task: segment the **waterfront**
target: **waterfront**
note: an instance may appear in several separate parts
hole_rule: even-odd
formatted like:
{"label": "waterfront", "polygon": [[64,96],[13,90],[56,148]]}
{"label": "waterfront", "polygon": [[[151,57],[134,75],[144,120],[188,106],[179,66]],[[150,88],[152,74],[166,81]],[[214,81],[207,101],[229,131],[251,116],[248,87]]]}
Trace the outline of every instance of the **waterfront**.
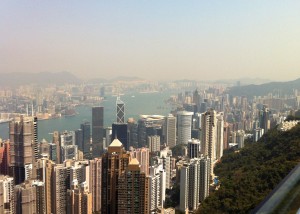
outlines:
{"label": "waterfront", "polygon": [[[135,118],[137,120],[141,114],[159,114],[167,116],[171,109],[170,107],[166,105],[164,101],[169,98],[172,93],[170,92],[163,92],[161,93],[156,93],[130,94],[121,96],[121,100],[125,102],[125,116],[126,120],[131,117]],[[46,139],[47,141],[51,141],[53,131],[62,131],[67,130],[69,131],[79,129],[81,123],[86,121],[91,122],[92,120],[92,108],[88,106],[81,105],[76,107],[77,115],[70,117],[63,117],[54,119],[44,120],[38,121],[38,136],[39,140]],[[108,96],[105,100],[98,104],[104,107],[104,126],[109,127],[115,121],[116,115],[116,106],[115,108],[116,96]],[[8,139],[9,133],[8,123],[0,124],[0,138],[4,139]]]}

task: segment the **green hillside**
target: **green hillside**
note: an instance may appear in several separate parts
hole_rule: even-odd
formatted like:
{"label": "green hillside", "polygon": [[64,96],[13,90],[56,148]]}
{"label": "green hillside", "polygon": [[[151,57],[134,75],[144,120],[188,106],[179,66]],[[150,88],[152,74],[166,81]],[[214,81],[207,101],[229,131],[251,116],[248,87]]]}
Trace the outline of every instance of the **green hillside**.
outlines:
{"label": "green hillside", "polygon": [[300,160],[300,125],[286,132],[281,132],[274,129],[270,131],[266,134],[256,143],[249,145],[238,152],[230,152],[224,155],[221,162],[215,167],[215,174],[219,176],[221,185],[219,190],[211,194],[202,204],[198,212],[201,213],[248,213],[257,206],[298,163]]}

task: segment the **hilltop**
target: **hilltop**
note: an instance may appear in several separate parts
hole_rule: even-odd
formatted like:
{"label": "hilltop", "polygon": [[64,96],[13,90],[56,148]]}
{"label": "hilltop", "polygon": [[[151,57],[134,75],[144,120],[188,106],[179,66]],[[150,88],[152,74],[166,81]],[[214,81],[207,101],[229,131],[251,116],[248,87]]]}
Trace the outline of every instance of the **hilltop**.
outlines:
{"label": "hilltop", "polygon": [[250,85],[242,86],[238,86],[232,87],[228,89],[227,93],[232,95],[235,96],[248,96],[246,97],[261,96],[269,94],[267,93],[272,93],[289,94],[293,93],[293,89],[295,89],[300,90],[300,78],[292,81],[282,82],[273,82],[257,85],[252,84]]}
{"label": "hilltop", "polygon": [[202,204],[198,213],[248,213],[256,207],[281,181],[300,161],[300,124],[289,131],[283,132],[273,129],[268,132],[256,143],[251,143],[238,152],[231,151],[223,156],[220,163],[215,167],[215,174],[219,176],[220,184],[220,189],[211,194]]}

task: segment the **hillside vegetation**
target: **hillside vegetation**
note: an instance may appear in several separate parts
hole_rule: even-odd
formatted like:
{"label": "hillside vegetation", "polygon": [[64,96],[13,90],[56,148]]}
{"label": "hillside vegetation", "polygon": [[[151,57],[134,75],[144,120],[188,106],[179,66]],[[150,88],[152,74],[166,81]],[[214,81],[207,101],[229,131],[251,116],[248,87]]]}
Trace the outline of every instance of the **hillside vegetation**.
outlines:
{"label": "hillside vegetation", "polygon": [[220,183],[221,185],[219,190],[211,194],[202,204],[197,213],[248,213],[257,206],[298,163],[300,160],[300,124],[291,130],[286,132],[282,132],[275,129],[269,131],[256,143],[248,145],[239,152],[229,152],[222,157],[221,163],[218,164],[215,169],[215,174],[219,176]]}

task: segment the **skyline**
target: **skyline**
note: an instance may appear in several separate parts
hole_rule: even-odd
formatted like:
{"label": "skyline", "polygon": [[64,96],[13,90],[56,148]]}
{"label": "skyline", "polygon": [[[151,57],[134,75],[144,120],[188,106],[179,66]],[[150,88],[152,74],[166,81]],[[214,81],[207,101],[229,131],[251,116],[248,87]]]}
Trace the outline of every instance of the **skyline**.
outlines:
{"label": "skyline", "polygon": [[96,2],[89,4],[79,1],[42,1],[38,2],[32,1],[0,1],[0,36],[0,74],[11,72],[53,72],[68,71],[81,78],[104,78],[109,79],[120,76],[135,76],[154,80],[179,79],[215,80],[220,79],[259,78],[274,80],[273,81],[298,79],[300,62],[296,59],[300,52],[300,31],[298,27],[300,23],[300,2],[296,1],[280,2],[258,0],[249,2],[231,1],[222,2],[218,1],[151,1],[132,1]]}

